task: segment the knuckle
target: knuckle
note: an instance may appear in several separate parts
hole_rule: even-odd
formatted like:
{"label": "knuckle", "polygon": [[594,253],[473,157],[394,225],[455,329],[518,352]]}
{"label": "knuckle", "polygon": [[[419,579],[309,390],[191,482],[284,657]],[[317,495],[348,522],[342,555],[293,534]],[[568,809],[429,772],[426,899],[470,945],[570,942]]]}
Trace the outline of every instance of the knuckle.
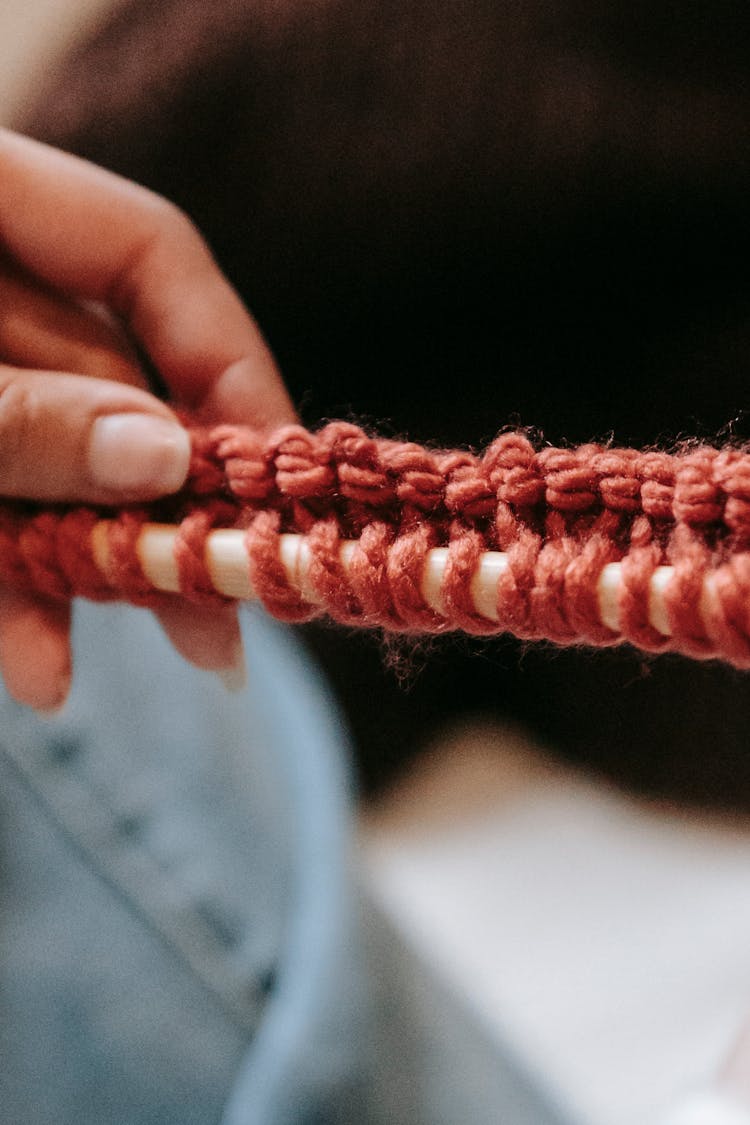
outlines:
{"label": "knuckle", "polygon": [[32,380],[19,375],[10,377],[0,388],[0,491],[16,491],[25,474],[24,465],[28,451],[34,444],[32,438],[42,410],[41,398]]}
{"label": "knuckle", "polygon": [[154,204],[155,240],[164,240],[171,244],[183,244],[187,243],[204,244],[203,238],[195,224],[190,218],[179,206],[162,196],[156,195]]}
{"label": "knuckle", "polygon": [[166,266],[173,266],[174,262],[183,258],[186,249],[189,257],[197,257],[203,254],[210,259],[210,251],[198,229],[184,211],[163,196],[154,194],[150,196],[148,215],[129,256],[114,279],[107,295],[107,302],[128,321],[138,305],[142,293],[148,287],[146,279],[153,276],[154,270],[159,274],[163,274]]}

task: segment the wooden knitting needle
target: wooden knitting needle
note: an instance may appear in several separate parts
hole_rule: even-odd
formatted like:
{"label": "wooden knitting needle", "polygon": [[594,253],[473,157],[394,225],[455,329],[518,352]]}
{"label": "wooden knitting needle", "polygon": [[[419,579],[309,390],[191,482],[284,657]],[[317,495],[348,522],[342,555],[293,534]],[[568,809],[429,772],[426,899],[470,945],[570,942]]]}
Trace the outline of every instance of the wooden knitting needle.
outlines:
{"label": "wooden knitting needle", "polygon": [[[257,596],[250,583],[243,532],[234,530],[218,530],[209,534],[206,547],[206,562],[215,590],[233,599],[248,600]],[[174,552],[177,529],[171,525],[148,524],[140,535],[137,551],[144,573],[154,587],[165,592],[179,592],[179,581]],[[477,612],[490,620],[498,620],[496,608],[496,590],[499,577],[507,567],[507,557],[503,552],[484,552],[471,584],[471,592]],[[311,552],[303,535],[287,534],[280,537],[280,555],[290,583],[313,605],[318,600],[307,580]],[[598,601],[602,622],[615,632],[619,632],[618,597],[621,580],[620,563],[610,563],[603,568],[598,585]],[[673,575],[672,567],[660,566],[652,574],[649,596],[649,619],[652,626],[665,637],[672,634],[663,595]],[[422,581],[422,593],[428,605],[440,614],[444,610],[440,590],[448,553],[447,548],[435,548],[428,553]],[[108,570],[108,522],[100,521],[92,535],[93,558],[104,575]],[[700,606],[709,606],[715,595],[710,575],[705,582]],[[355,545],[350,541],[341,544],[341,557],[345,567],[351,558]]]}

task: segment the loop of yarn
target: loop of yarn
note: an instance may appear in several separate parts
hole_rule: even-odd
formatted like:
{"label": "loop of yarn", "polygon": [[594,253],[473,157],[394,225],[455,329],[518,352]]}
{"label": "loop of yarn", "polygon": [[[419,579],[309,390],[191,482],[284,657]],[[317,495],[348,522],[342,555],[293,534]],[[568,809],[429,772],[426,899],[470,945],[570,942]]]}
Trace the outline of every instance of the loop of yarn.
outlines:
{"label": "loop of yarn", "polygon": [[136,605],[158,608],[166,600],[166,596],[154,590],[143,570],[137,551],[137,543],[144,526],[149,520],[149,512],[146,507],[127,509],[120,512],[109,528],[108,535],[109,560],[107,580],[122,597]]}
{"label": "loop of yarn", "polygon": [[[244,530],[250,581],[270,613],[287,621],[304,621],[323,613],[346,625],[415,633],[437,633],[456,628],[475,634],[510,632],[521,638],[604,645],[628,641],[647,651],[676,650],[696,658],[719,657],[750,668],[750,452],[691,445],[673,454],[588,444],[575,448],[539,447],[525,432],[504,432],[480,455],[464,450],[439,450],[370,435],[352,423],[333,422],[314,433],[296,424],[265,437],[239,426],[191,427],[192,455],[188,481],[180,493],[148,506],[109,510],[9,502],[0,507],[0,583],[62,601],[80,595],[95,599],[120,598],[155,607],[167,597],[152,589],[135,550],[144,523],[154,521],[179,525],[175,555],[181,595],[196,601],[220,601],[205,562],[205,538],[216,527]],[[475,607],[470,586],[484,551],[505,551],[507,565],[497,581],[496,620],[485,619]],[[609,562],[622,563],[618,633],[600,620],[597,582]],[[281,559],[281,535],[305,534],[309,563],[304,594],[293,588]],[[666,638],[650,624],[649,589],[655,568],[667,564],[675,571],[663,597],[672,635]],[[448,548],[440,593],[441,613],[426,603],[421,585],[427,552],[435,546]],[[91,532],[100,518],[108,518],[108,574],[101,575],[92,555]],[[340,555],[343,540],[356,541],[345,566]]]}

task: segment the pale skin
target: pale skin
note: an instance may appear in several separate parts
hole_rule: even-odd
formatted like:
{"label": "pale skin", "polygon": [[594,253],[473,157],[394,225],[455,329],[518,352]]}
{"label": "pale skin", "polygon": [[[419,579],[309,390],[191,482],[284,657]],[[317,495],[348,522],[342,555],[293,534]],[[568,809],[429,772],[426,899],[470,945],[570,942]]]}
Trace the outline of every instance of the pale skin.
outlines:
{"label": "pale skin", "polygon": [[[294,418],[294,411],[273,359],[256,325],[215,263],[204,241],[183,213],[159,196],[94,166],[0,128],[0,496],[115,504],[152,499],[180,488],[188,468],[188,439],[169,406],[150,394],[134,343],[146,354],[166,386],[170,405],[189,409],[202,420],[244,423],[265,431]],[[19,701],[44,712],[62,706],[71,681],[70,612],[66,606],[0,588],[0,670],[10,693]],[[176,601],[158,616],[173,644],[188,660],[205,669],[235,673],[243,661],[235,610],[202,610]]]}

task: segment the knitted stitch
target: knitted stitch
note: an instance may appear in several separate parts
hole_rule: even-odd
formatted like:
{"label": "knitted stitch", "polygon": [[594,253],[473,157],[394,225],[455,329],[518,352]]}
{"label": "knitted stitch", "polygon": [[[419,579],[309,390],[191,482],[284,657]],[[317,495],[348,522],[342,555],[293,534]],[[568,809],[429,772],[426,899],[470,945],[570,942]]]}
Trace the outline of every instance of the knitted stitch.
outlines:
{"label": "knitted stitch", "polygon": [[[0,506],[0,582],[60,600],[80,595],[97,600],[121,598],[156,607],[167,597],[151,588],[134,550],[143,524],[154,521],[179,524],[175,554],[182,596],[196,600],[217,600],[204,559],[206,535],[216,527],[244,529],[251,583],[272,615],[288,621],[305,621],[323,613],[344,624],[418,633],[459,629],[476,634],[512,633],[521,638],[550,640],[560,645],[630,643],[649,651],[675,650],[699,658],[718,656],[742,667],[750,667],[750,454],[734,448],[691,447],[675,454],[587,445],[576,448],[536,448],[523,432],[502,433],[480,456],[464,451],[443,451],[371,436],[353,424],[333,421],[315,434],[293,424],[266,438],[238,426],[192,427],[192,461],[187,483],[179,494],[146,506],[115,511],[76,507],[39,508],[24,502]],[[497,622],[478,614],[469,587],[483,551],[506,551],[508,563],[497,584]],[[280,557],[280,534],[305,534],[312,559],[306,581],[315,606],[291,586]],[[601,622],[596,588],[603,568],[610,561],[623,564],[617,634]],[[672,635],[664,637],[649,623],[649,584],[656,566],[675,568],[664,598]],[[441,588],[442,613],[426,604],[421,587],[425,558],[432,547],[447,547],[448,556]],[[98,518],[109,518],[110,569],[105,579],[92,557],[91,532]],[[342,540],[355,540],[352,557],[345,568],[339,550]],[[711,598],[704,596],[704,579],[712,574]]]}

